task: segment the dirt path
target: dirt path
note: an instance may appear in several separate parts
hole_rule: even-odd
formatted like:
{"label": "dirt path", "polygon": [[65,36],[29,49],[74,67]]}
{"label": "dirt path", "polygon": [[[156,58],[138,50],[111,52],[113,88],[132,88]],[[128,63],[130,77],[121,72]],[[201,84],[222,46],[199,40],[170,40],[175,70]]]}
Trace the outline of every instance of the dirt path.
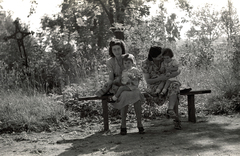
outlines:
{"label": "dirt path", "polygon": [[128,134],[124,136],[119,135],[119,124],[110,124],[111,133],[107,136],[102,133],[98,132],[102,127],[97,124],[90,124],[87,126],[71,127],[57,132],[47,133],[33,133],[29,134],[25,133],[17,134],[4,134],[0,135],[0,156],[23,156],[36,155],[53,156],[60,155],[58,156],[94,155],[98,156],[102,155],[107,156],[121,156],[125,155],[134,156],[145,156],[180,155],[184,156],[189,155],[198,156],[203,156],[218,155],[223,156],[228,155],[235,156],[240,155],[240,114],[233,117],[228,116],[210,116],[207,118],[199,118],[197,123],[188,123],[186,118],[182,120],[183,130],[173,130],[172,120],[161,119],[146,121],[144,123],[146,134],[142,135],[138,135],[135,123],[128,123]]}

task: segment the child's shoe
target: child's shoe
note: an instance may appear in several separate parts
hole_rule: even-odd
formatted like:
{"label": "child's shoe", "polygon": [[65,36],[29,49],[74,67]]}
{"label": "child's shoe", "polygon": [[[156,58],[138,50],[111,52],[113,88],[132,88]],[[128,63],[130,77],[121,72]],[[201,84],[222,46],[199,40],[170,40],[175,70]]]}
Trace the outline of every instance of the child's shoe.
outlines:
{"label": "child's shoe", "polygon": [[158,95],[160,95],[162,97],[166,94],[162,92]]}
{"label": "child's shoe", "polygon": [[107,93],[111,87],[111,84],[110,86],[107,82],[102,88],[95,93],[95,96],[96,94],[99,98],[100,97]]}
{"label": "child's shoe", "polygon": [[94,94],[99,97],[100,97],[104,95],[106,93],[101,89],[99,90]]}
{"label": "child's shoe", "polygon": [[118,99],[114,96],[110,97],[108,102],[111,103],[115,103],[117,100]]}
{"label": "child's shoe", "polygon": [[166,94],[167,90],[165,89],[164,88],[160,94],[161,98],[162,97]]}

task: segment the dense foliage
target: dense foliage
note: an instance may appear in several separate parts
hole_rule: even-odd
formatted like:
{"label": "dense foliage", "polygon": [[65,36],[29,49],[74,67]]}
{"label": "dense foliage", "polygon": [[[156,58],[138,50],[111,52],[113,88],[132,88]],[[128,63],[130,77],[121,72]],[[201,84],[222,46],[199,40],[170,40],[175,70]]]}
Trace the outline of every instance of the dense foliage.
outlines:
{"label": "dense foliage", "polygon": [[[1,40],[0,51],[0,77],[2,91],[11,90],[36,93],[51,93],[64,95],[65,109],[75,111],[78,116],[83,117],[88,117],[97,116],[102,113],[97,102],[79,102],[73,99],[75,95],[84,96],[91,95],[105,83],[107,79],[105,62],[108,57],[108,44],[109,40],[115,37],[124,39],[128,48],[128,52],[134,54],[140,67],[141,61],[146,58],[147,51],[151,46],[156,45],[172,48],[182,67],[182,74],[179,76],[182,83],[196,89],[212,89],[212,96],[200,96],[196,100],[198,112],[207,110],[215,114],[224,113],[231,113],[239,110],[240,106],[239,102],[240,96],[239,72],[240,68],[240,30],[239,19],[231,0],[228,0],[228,6],[219,11],[215,10],[211,5],[207,4],[200,8],[194,10],[190,3],[186,0],[175,0],[176,7],[184,12],[186,16],[180,17],[176,12],[168,12],[165,6],[166,0],[161,0],[157,14],[153,17],[149,17],[149,6],[147,2],[153,3],[154,0],[143,1],[141,0],[84,0],[80,1],[76,0],[64,0],[61,6],[61,12],[55,15],[43,17],[41,23],[42,29],[35,33],[24,38],[24,42],[28,57],[29,67],[24,66],[22,58],[18,48],[16,40],[12,40],[4,41],[3,38],[14,33],[15,29],[11,15],[5,15],[1,22],[1,27],[0,36]],[[164,112],[165,106],[160,107],[154,104],[145,103],[143,111],[145,117],[152,117],[160,115]],[[185,23],[193,25],[187,32],[187,38],[183,39],[180,35],[181,30]],[[30,31],[28,26],[20,21],[21,30],[26,31]],[[118,116],[119,112],[111,108],[109,113],[113,116]],[[186,109],[186,99],[182,98],[182,112]],[[38,4],[33,0],[30,15],[34,13],[34,6]],[[140,86],[142,90],[147,86],[143,80]],[[5,117],[0,116],[0,122],[7,122]],[[0,110],[6,107],[4,103],[0,103]],[[60,116],[67,115],[61,111]]]}

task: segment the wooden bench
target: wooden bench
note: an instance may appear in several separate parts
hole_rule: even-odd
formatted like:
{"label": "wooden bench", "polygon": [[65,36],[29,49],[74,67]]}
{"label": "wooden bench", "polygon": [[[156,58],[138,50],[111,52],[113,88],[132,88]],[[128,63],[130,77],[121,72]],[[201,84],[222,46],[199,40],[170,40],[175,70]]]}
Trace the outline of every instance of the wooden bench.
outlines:
{"label": "wooden bench", "polygon": [[[181,90],[180,93],[180,95],[187,95],[188,107],[188,121],[191,122],[196,122],[195,105],[195,94],[202,94],[211,93],[211,90],[198,90],[194,91],[186,90]],[[77,100],[81,101],[88,100],[102,100],[103,115],[104,121],[104,129],[105,131],[109,130],[109,126],[108,109],[108,100],[112,95],[113,94],[109,94],[101,97],[94,96],[86,97],[77,97]],[[174,109],[177,114],[178,112],[178,104],[176,104]],[[146,93],[144,93],[142,94],[146,96]]]}

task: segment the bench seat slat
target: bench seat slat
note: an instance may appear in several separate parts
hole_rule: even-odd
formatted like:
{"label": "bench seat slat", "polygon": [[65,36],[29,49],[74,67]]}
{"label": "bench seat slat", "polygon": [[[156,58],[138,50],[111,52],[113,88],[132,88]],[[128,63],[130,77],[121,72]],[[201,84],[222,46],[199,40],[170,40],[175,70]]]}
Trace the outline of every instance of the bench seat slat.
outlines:
{"label": "bench seat slat", "polygon": [[[96,100],[107,99],[108,97],[114,95],[112,94],[109,94],[105,95],[101,97],[94,96],[84,97],[78,97],[79,102],[80,101],[87,100]],[[181,90],[180,93],[180,95],[187,95],[202,94],[211,93],[211,90],[202,90],[192,91],[186,92],[183,90]],[[143,93],[144,96],[146,93]]]}
{"label": "bench seat slat", "polygon": [[180,92],[181,95],[188,95],[201,94],[211,93],[211,90],[199,90],[197,91],[183,92],[182,93]]}
{"label": "bench seat slat", "polygon": [[79,102],[80,101],[87,100],[97,100],[104,99],[104,97],[90,96],[88,97],[78,97]]}

